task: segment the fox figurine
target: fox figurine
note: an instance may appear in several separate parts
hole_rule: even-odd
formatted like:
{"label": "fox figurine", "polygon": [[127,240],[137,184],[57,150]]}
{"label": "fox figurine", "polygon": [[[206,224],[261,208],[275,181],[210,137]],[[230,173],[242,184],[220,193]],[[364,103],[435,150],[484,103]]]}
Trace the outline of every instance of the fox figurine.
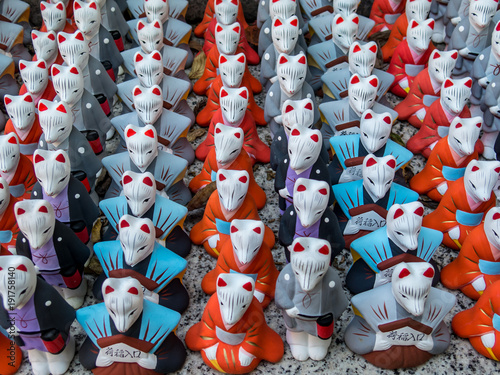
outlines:
{"label": "fox figurine", "polygon": [[47,68],[50,68],[54,63],[59,64],[63,64],[64,62],[58,50],[56,36],[57,33],[53,31],[44,32],[33,30],[31,31],[33,47],[35,54],[32,61],[36,61],[41,60],[45,61]]}
{"label": "fox figurine", "polygon": [[36,106],[37,106],[40,99],[53,100],[56,95],[51,79],[49,79],[49,72],[47,63],[43,60],[31,61],[21,60],[19,63],[19,71],[23,84],[19,91],[19,95],[30,94]]}
{"label": "fox figurine", "polygon": [[54,31],[56,33],[63,31],[66,32],[71,33],[75,31],[75,25],[69,22],[66,17],[66,6],[63,1],[56,2],[52,2],[40,1],[40,9],[41,15],[43,22],[40,32]]}
{"label": "fox figurine", "polygon": [[17,224],[14,212],[14,206],[19,200],[10,194],[10,190],[7,181],[0,176],[0,250],[0,256],[7,255],[12,255],[15,251],[15,247],[17,236],[19,232],[19,228]]}

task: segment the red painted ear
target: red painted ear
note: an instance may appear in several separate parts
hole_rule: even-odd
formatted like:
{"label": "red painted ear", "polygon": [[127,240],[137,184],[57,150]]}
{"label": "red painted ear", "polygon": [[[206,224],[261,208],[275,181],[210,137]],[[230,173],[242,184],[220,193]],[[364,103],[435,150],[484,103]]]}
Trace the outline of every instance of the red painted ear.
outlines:
{"label": "red painted ear", "polygon": [[494,170],[496,173],[500,173],[500,166],[499,168],[495,168]]}
{"label": "red painted ear", "polygon": [[415,28],[415,27],[419,26],[418,22],[414,20],[412,20],[411,24],[411,28]]}
{"label": "red painted ear", "polygon": [[38,211],[42,213],[48,213],[48,210],[46,206],[41,206]]}
{"label": "red painted ear", "polygon": [[82,41],[84,41],[84,38],[82,33],[80,32],[78,32],[75,37],[75,39]]}
{"label": "red painted ear", "polygon": [[350,83],[351,85],[356,84],[360,82],[359,76],[357,75],[355,75],[351,78]]}
{"label": "red painted ear", "polygon": [[308,110],[313,110],[313,108],[312,103],[308,102],[305,106],[304,108]]}
{"label": "red painted ear", "polygon": [[435,273],[434,269],[431,267],[429,267],[423,274],[424,276],[429,278],[433,278]]}
{"label": "red painted ear", "polygon": [[220,128],[216,128],[215,133],[217,134],[221,133],[221,129]]}
{"label": "red painted ear", "polygon": [[217,286],[219,287],[223,287],[227,286],[227,283],[221,278],[219,278],[217,282]]}
{"label": "red painted ear", "polygon": [[400,273],[399,276],[400,279],[404,278],[410,275],[410,271],[406,268],[403,268]]}
{"label": "red painted ear", "polygon": [[154,94],[158,96],[161,96],[161,93],[159,89],[158,88],[154,88],[152,92]]}
{"label": "red painted ear", "polygon": [[143,22],[141,21],[139,21],[137,25],[138,30],[142,30],[144,27],[145,26]]}
{"label": "red painted ear", "polygon": [[108,294],[114,292],[114,290],[111,286],[107,285],[109,286],[106,286],[105,290],[105,294]]}
{"label": "red painted ear", "polygon": [[377,78],[374,78],[368,82],[374,87],[377,87],[379,82],[378,83],[378,79]]}
{"label": "red painted ear", "polygon": [[242,98],[247,99],[248,97],[248,95],[246,90],[244,90],[239,94]]}
{"label": "red painted ear", "polygon": [[377,162],[374,158],[373,158],[371,158],[367,161],[366,166],[369,167],[370,167],[378,163]]}
{"label": "red painted ear", "polygon": [[5,105],[8,105],[13,102],[12,101],[10,98],[6,97],[4,97],[4,99]]}
{"label": "red painted ear", "polygon": [[21,215],[25,213],[25,210],[21,208],[18,208],[17,211],[17,215]]}
{"label": "red painted ear", "polygon": [[373,45],[368,49],[373,53],[377,53],[377,45]]}
{"label": "red painted ear", "polygon": [[125,228],[130,227],[130,225],[126,220],[122,220],[120,223],[120,228]]}
{"label": "red painted ear", "polygon": [[327,245],[323,245],[318,251],[320,254],[327,255],[329,254],[329,249]]}
{"label": "red painted ear", "polygon": [[221,64],[223,64],[227,62],[227,59],[223,56],[221,56],[220,61]]}
{"label": "red painted ear", "polygon": [[217,25],[216,32],[221,32],[223,29],[220,25]]}
{"label": "red painted ear", "polygon": [[235,33],[240,33],[240,27],[238,26],[237,25],[234,29],[233,27],[233,31],[237,32]]}
{"label": "red painted ear", "polygon": [[243,176],[239,178],[239,181],[243,183],[247,183],[248,179],[246,176]]}
{"label": "red painted ear", "polygon": [[290,25],[294,26],[295,27],[299,26],[298,25],[298,21],[297,19],[293,19],[290,23]]}
{"label": "red painted ear", "polygon": [[52,34],[52,33],[48,35],[48,38],[53,41],[55,41],[55,34]]}
{"label": "red painted ear", "polygon": [[45,4],[41,3],[43,4],[40,4],[40,7],[41,11],[44,11],[46,8]]}
{"label": "red painted ear", "polygon": [[41,155],[37,154],[34,159],[35,164],[37,163],[45,160]]}
{"label": "red painted ear", "polygon": [[433,56],[432,57],[433,59],[437,59],[441,57],[441,56],[438,51],[439,50],[434,50]]}
{"label": "red painted ear", "polygon": [[456,60],[458,57],[458,52],[454,52],[451,56],[452,58]]}
{"label": "red painted ear", "polygon": [[457,129],[462,127],[462,124],[459,122],[458,122],[455,128]]}
{"label": "red painted ear", "polygon": [[150,231],[150,230],[149,226],[147,224],[143,224],[140,229],[144,232],[148,234],[152,233]]}
{"label": "red painted ear", "polygon": [[373,118],[373,117],[371,113],[367,113],[364,117],[364,119],[368,119],[368,120]]}
{"label": "red painted ear", "polygon": [[146,177],[143,179],[143,183],[148,186],[151,187],[153,186],[153,182],[150,177]]}
{"label": "red painted ear", "polygon": [[96,4],[97,3],[94,2],[90,3],[89,7],[96,10]]}
{"label": "red painted ear", "polygon": [[8,143],[13,144],[17,144],[17,141],[15,137],[13,135],[10,139],[9,137]]}
{"label": "red painted ear", "polygon": [[304,185],[300,185],[297,187],[297,191],[300,192],[306,191],[306,187]]}
{"label": "red painted ear", "polygon": [[123,184],[127,184],[133,181],[132,177],[128,175],[125,175],[123,178]]}
{"label": "red painted ear", "polygon": [[241,133],[237,132],[236,134],[235,132],[235,137],[239,139],[241,138]]}
{"label": "red painted ear", "polygon": [[388,124],[391,124],[392,122],[392,120],[390,116],[385,116],[383,120]]}
{"label": "red painted ear", "polygon": [[285,110],[285,113],[288,113],[294,110],[294,108],[290,105],[288,105]]}
{"label": "red painted ear", "polygon": [[306,58],[307,57],[303,56],[298,60],[298,63],[302,64],[306,64],[307,63]]}
{"label": "red painted ear", "polygon": [[0,189],[4,189],[4,186],[1,182],[0,185]]}
{"label": "red painted ear", "polygon": [[48,109],[46,105],[42,103],[39,103],[38,107],[39,111],[43,111],[42,112]]}
{"label": "red painted ear", "polygon": [[390,168],[394,169],[396,167],[396,163],[394,159],[392,159],[388,161],[387,164]]}
{"label": "red painted ear", "polygon": [[52,67],[52,76],[55,76],[59,74],[60,72],[56,67]]}
{"label": "red painted ear", "polygon": [[497,220],[500,219],[500,212],[499,214],[498,212],[493,215],[493,220]]}
{"label": "red painted ear", "polygon": [[156,51],[152,56],[153,59],[159,61],[161,61],[162,57],[160,53]]}
{"label": "red painted ear", "polygon": [[[37,66],[38,67],[42,69],[46,69],[46,65],[44,61],[40,61]],[[22,65],[24,64],[19,64]],[[22,67],[21,69],[23,69]]]}
{"label": "red painted ear", "polygon": [[137,54],[135,58],[135,62],[139,62],[143,60],[143,56],[141,54]]}
{"label": "red painted ear", "polygon": [[66,39],[63,35],[59,34],[58,37],[58,42],[60,43],[64,43],[62,42],[66,41]]}
{"label": "red painted ear", "polygon": [[325,197],[328,193],[327,189],[325,188],[323,188],[319,190],[319,192],[321,195],[325,195]]}
{"label": "red painted ear", "polygon": [[337,25],[345,21],[344,20],[342,17],[341,17],[339,17],[336,22]]}
{"label": "red painted ear", "polygon": [[244,289],[250,292],[252,291],[252,284],[249,282],[248,282],[243,285],[243,289]]}
{"label": "red painted ear", "polygon": [[473,166],[471,170],[473,172],[475,172],[479,170],[479,167],[475,166]]}
{"label": "red painted ear", "polygon": [[305,249],[300,243],[296,243],[296,244],[293,249],[294,252],[301,252],[305,250]]}
{"label": "red painted ear", "polygon": [[435,23],[435,21],[433,20],[430,22],[429,22],[428,26],[432,29],[434,29]]}
{"label": "red painted ear", "polygon": [[356,44],[353,49],[353,53],[356,53],[361,51],[361,49],[359,45],[357,44]]}
{"label": "red painted ear", "polygon": [[356,17],[354,19],[353,17],[353,21],[355,24],[359,24],[359,19],[360,18]]}
{"label": "red painted ear", "polygon": [[220,174],[219,177],[219,181],[223,181],[227,179],[226,178],[223,174]]}
{"label": "red painted ear", "polygon": [[424,212],[424,211],[423,207],[418,207],[414,212],[415,214],[419,216],[423,216]]}
{"label": "red painted ear", "polygon": [[137,89],[136,87],[133,93],[134,96],[138,96],[138,95],[142,94],[142,92],[138,86]]}
{"label": "red painted ear", "polygon": [[20,264],[22,265],[19,265],[16,269],[20,271],[26,272],[28,271],[25,265],[24,264]]}
{"label": "red painted ear", "polygon": [[284,64],[288,62],[289,61],[285,58],[287,57],[282,56],[279,61],[279,64]]}
{"label": "red painted ear", "polygon": [[236,226],[231,226],[230,232],[233,233],[238,232],[238,228],[234,227]]}
{"label": "red painted ear", "polygon": [[310,138],[315,142],[317,143],[319,140],[319,138],[317,134],[313,134]]}
{"label": "red painted ear", "polygon": [[65,108],[63,104],[61,104],[55,109],[58,111],[63,113],[67,113]]}
{"label": "red painted ear", "polygon": [[216,3],[216,5],[220,5],[222,2],[222,0],[217,0]]}
{"label": "red painted ear", "polygon": [[274,27],[278,27],[282,25],[282,22],[278,19],[276,19],[274,25]]}
{"label": "red painted ear", "polygon": [[500,31],[500,22],[498,23],[497,24],[495,30],[498,31]]}
{"label": "red painted ear", "polygon": [[72,67],[70,70],[71,73],[74,74],[79,74],[79,73],[76,67]]}
{"label": "red painted ear", "polygon": [[245,56],[243,55],[239,57],[237,61],[241,63],[245,63]]}
{"label": "red painted ear", "polygon": [[466,86],[469,88],[473,87],[472,86],[472,79],[468,79],[465,83],[465,87]]}
{"label": "red painted ear", "polygon": [[293,131],[292,129],[291,135],[294,136],[298,136],[300,135],[300,131],[298,129],[294,129]]}
{"label": "red painted ear", "polygon": [[221,95],[219,96],[224,97],[228,96],[227,90],[226,92],[223,88],[221,91]]}
{"label": "red painted ear", "polygon": [[59,156],[58,154],[55,160],[61,163],[65,163],[66,161],[66,160],[63,154],[59,154]]}
{"label": "red painted ear", "polygon": [[156,21],[153,26],[156,28],[160,29],[161,27],[160,23],[157,21]]}
{"label": "red painted ear", "polygon": [[393,219],[396,219],[404,215],[404,211],[403,210],[399,208],[400,209],[397,209],[394,215]]}
{"label": "red painted ear", "polygon": [[[31,33],[32,39],[33,40],[34,40],[38,38],[38,36],[33,32]],[[42,5],[41,6],[42,8]]]}
{"label": "red painted ear", "polygon": [[253,230],[255,233],[260,234],[261,234],[261,228],[259,227],[255,227]]}
{"label": "red painted ear", "polygon": [[146,136],[152,138],[154,138],[154,131],[151,129],[147,130],[144,134]]}
{"label": "red painted ear", "polygon": [[231,3],[235,5],[238,5],[238,1],[236,0],[232,0]]}
{"label": "red painted ear", "polygon": [[446,79],[444,86],[444,88],[448,88],[453,86],[454,85],[452,81],[450,79]]}
{"label": "red painted ear", "polygon": [[[20,70],[22,70],[26,68],[26,65],[22,63],[20,63],[19,66]],[[41,63],[39,65],[42,63],[44,62],[39,62]]]}
{"label": "red painted ear", "polygon": [[131,287],[128,291],[128,293],[135,295],[138,295],[139,293],[138,289],[135,287]]}
{"label": "red painted ear", "polygon": [[476,126],[476,127],[481,128],[482,124],[481,123],[477,123]]}
{"label": "red painted ear", "polygon": [[63,9],[64,11],[64,7],[62,3],[58,3],[56,6],[57,9],[62,11]]}
{"label": "red painted ear", "polygon": [[133,129],[129,129],[126,134],[127,139],[128,138],[134,136],[136,133]]}

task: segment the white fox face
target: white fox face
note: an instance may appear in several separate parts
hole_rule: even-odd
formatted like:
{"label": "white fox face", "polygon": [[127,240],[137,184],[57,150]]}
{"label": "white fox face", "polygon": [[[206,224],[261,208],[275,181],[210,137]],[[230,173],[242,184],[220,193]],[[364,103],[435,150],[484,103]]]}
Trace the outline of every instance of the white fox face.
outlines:
{"label": "white fox face", "polygon": [[226,55],[221,53],[219,59],[219,72],[224,86],[230,88],[235,88],[240,87],[245,72],[246,64],[246,58],[244,53],[240,53],[236,55]]}
{"label": "white fox face", "polygon": [[319,130],[306,128],[299,126],[294,126],[291,130],[288,145],[288,153],[290,161],[290,167],[296,171],[302,171],[311,167],[317,160],[321,151],[322,145],[322,136]]}
{"label": "white fox face", "polygon": [[39,183],[46,194],[51,197],[57,197],[68,184],[70,179],[71,169],[70,161],[68,155],[64,150],[50,151],[39,149],[33,153],[34,168],[35,174]]}
{"label": "white fox face", "polygon": [[378,200],[383,198],[387,193],[391,187],[395,175],[396,161],[395,157],[391,155],[380,157],[376,157],[372,154],[368,154],[363,161],[362,176],[363,174],[363,185],[372,198]]}
{"label": "white fox face", "polygon": [[469,16],[469,20],[472,25],[479,29],[483,29],[488,26],[494,17],[496,10],[497,12],[498,1],[492,0],[471,0],[470,3]]}
{"label": "white fox face", "polygon": [[236,211],[242,204],[248,191],[249,181],[249,175],[247,171],[241,170],[228,170],[220,169],[217,173],[217,177],[216,182],[217,190],[221,204],[227,211]]}
{"label": "white fox face", "polygon": [[239,125],[243,119],[245,115],[248,104],[248,90],[246,87],[236,88],[226,88],[222,87],[220,91],[220,106],[222,114],[225,120],[232,125],[235,126]]}
{"label": "white fox face", "polygon": [[277,0],[269,2],[269,13],[271,20],[278,16],[282,18],[288,18],[292,16],[296,13],[297,4],[295,0]]}
{"label": "white fox face", "polygon": [[17,136],[13,133],[5,135],[0,135],[0,172],[5,173],[9,173],[15,171],[18,165],[20,158],[20,151],[19,142]]}
{"label": "white fox face", "polygon": [[272,37],[273,43],[278,53],[284,53],[288,54],[292,52],[295,47],[298,40],[299,35],[299,31],[298,20],[297,16],[293,16],[287,19],[277,17],[273,20],[272,29]]}
{"label": "white fox face", "polygon": [[298,55],[294,56],[283,54],[279,55],[277,67],[277,76],[281,90],[287,97],[291,97],[301,90],[306,78],[307,68],[307,60],[302,51]]}
{"label": "white fox face", "polygon": [[390,113],[386,112],[379,114],[376,113],[370,109],[369,109],[364,112],[360,122],[360,139],[362,144],[369,153],[374,153],[383,147],[389,139],[392,128],[392,118]]}
{"label": "white fox face", "polygon": [[47,65],[45,61],[40,59],[37,61],[33,61],[19,60],[19,69],[21,77],[26,88],[28,92],[35,95],[40,93],[44,91],[48,83],[48,79],[49,75]]}
{"label": "white fox face", "polygon": [[423,53],[429,48],[429,44],[432,36],[435,23],[433,19],[428,19],[419,23],[414,18],[409,24],[407,31],[407,37],[408,45],[410,49],[418,53]]}
{"label": "white fox face", "polygon": [[319,220],[320,220],[328,205],[330,193],[330,187],[328,183],[324,181],[301,178],[298,178],[294,186],[293,198],[294,196],[293,204],[302,225],[307,228],[314,224]]}
{"label": "white fox face", "polygon": [[54,88],[60,100],[72,106],[76,104],[82,97],[84,90],[84,80],[82,72],[77,66],[65,66],[54,64],[51,69],[51,72]]}
{"label": "white fox face", "polygon": [[359,17],[355,14],[350,14],[349,16],[345,17],[340,14],[336,14],[332,22],[332,39],[335,44],[346,54],[350,47],[357,38],[359,23]]}
{"label": "white fox face", "polygon": [[4,178],[0,177],[0,216],[4,213],[8,206],[10,202],[10,191],[9,186],[7,182]]}
{"label": "white fox face", "polygon": [[101,22],[101,11],[96,2],[92,1],[88,3],[83,1],[75,0],[73,5],[74,11],[74,17],[77,28],[84,34],[87,40],[91,40],[93,38],[98,34]]}
{"label": "white fox face", "polygon": [[[24,306],[32,296],[35,291],[37,280],[37,273],[31,260],[26,257],[18,255],[0,256],[0,294],[2,298],[3,306],[8,312],[12,308],[20,308]],[[13,280],[16,287],[12,290]]]}
{"label": "white fox face", "polygon": [[497,60],[500,59],[500,20],[495,27],[495,28],[492,34],[492,38],[491,43],[492,51],[497,58]]}
{"label": "white fox face", "polygon": [[105,306],[116,328],[120,332],[126,332],[136,321],[142,313],[143,309],[143,302],[144,298],[142,285],[137,279],[130,277],[124,278],[107,278],[102,285],[102,293]]}
{"label": "white fox face", "polygon": [[259,220],[231,220],[230,236],[235,258],[243,265],[249,264],[255,257],[258,253],[262,245],[264,237],[264,232],[265,228],[263,222]]}
{"label": "white fox face", "polygon": [[148,22],[152,22],[156,20],[160,21],[161,24],[165,23],[169,17],[169,2],[166,0],[144,0],[144,9]]}
{"label": "white fox face", "polygon": [[214,144],[217,162],[223,166],[232,163],[238,156],[242,150],[244,139],[244,133],[242,128],[227,126],[219,123],[215,126],[214,135]]}
{"label": "white fox face", "polygon": [[453,70],[455,66],[458,56],[458,52],[455,50],[451,50],[446,52],[442,51],[434,50],[429,60],[428,65],[428,70],[429,74],[436,83],[442,84],[444,80],[450,77]]}
{"label": "white fox face", "polygon": [[361,77],[367,77],[371,75],[375,65],[377,54],[377,44],[374,42],[370,42],[363,45],[356,41],[350,46],[349,51],[349,69],[352,74],[357,74]]}
{"label": "white fox face", "polygon": [[70,108],[64,102],[52,102],[41,98],[38,105],[39,115],[39,122],[45,137],[45,141],[50,144],[58,145],[68,138],[73,128],[73,119]]}
{"label": "white fox face", "polygon": [[489,242],[495,246],[496,248],[500,248],[500,207],[495,207],[490,209],[485,216],[484,225],[484,230]]}
{"label": "white fox face", "polygon": [[330,260],[331,248],[328,241],[316,238],[308,237],[302,237],[294,240],[291,246],[290,259],[291,266],[302,290],[306,292],[312,291],[325,274],[328,269]]}
{"label": "white fox face", "polygon": [[497,183],[500,171],[500,162],[496,161],[484,161],[472,160],[467,167],[464,176],[464,183],[466,192],[477,202],[487,202],[491,197],[493,189]]}
{"label": "white fox face", "polygon": [[22,130],[30,129],[35,120],[35,104],[30,94],[27,93],[23,95],[14,96],[10,95],[5,95],[4,100],[7,113],[13,124],[15,128]]}
{"label": "white fox face", "polygon": [[350,79],[348,90],[348,98],[350,106],[360,118],[366,110],[372,108],[376,100],[379,83],[377,76],[373,75],[364,78],[355,73]]}
{"label": "white fox face", "polygon": [[46,32],[42,32],[34,30],[33,29],[32,34],[33,47],[36,54],[38,60],[43,60],[49,64],[53,62],[56,58],[58,53],[58,48],[56,38],[56,32],[52,31]]}
{"label": "white fox face", "polygon": [[424,211],[423,206],[420,202],[412,202],[405,204],[395,204],[389,209],[386,222],[388,237],[398,246],[404,251],[413,250],[417,249],[418,245],[418,237],[420,233]]}
{"label": "white fox face", "polygon": [[447,78],[443,83],[441,90],[440,99],[442,106],[452,114],[459,115],[463,110],[469,99],[471,94],[472,82],[472,78],[454,79]]}
{"label": "white fox face", "polygon": [[141,127],[129,124],[124,131],[126,145],[131,161],[142,171],[144,171],[158,155],[158,145],[156,129],[152,125],[148,125]]}
{"label": "white fox face", "polygon": [[17,202],[14,207],[16,219],[20,230],[28,241],[32,249],[38,249],[45,245],[53,235],[55,224],[55,216],[53,208],[47,201],[35,199],[36,200],[26,200]]}
{"label": "white fox face", "polygon": [[252,278],[243,274],[235,273],[229,273],[227,274],[220,274],[217,280],[217,295],[219,302],[221,317],[227,329],[237,323],[243,316],[252,302],[255,285]]}
{"label": "white fox face", "polygon": [[237,49],[240,39],[241,27],[238,21],[228,25],[226,25],[217,23],[215,30],[215,41],[219,52],[225,54],[230,55],[234,55]]}
{"label": "white fox face", "polygon": [[58,32],[63,30],[66,23],[66,9],[65,4],[61,2],[53,3],[42,1],[40,3],[40,8],[43,21],[48,31],[53,31]]}
{"label": "white fox face", "polygon": [[228,25],[236,22],[237,18],[239,4],[239,0],[216,0],[214,6],[214,13],[218,23],[225,25]]}
{"label": "white fox face", "polygon": [[141,173],[137,173],[130,171],[126,171],[122,176],[122,183],[124,196],[126,197],[127,203],[133,215],[137,217],[140,217],[146,213],[155,203],[156,189],[154,176],[149,172]]}
{"label": "white fox face", "polygon": [[407,0],[405,10],[408,20],[415,20],[420,23],[427,19],[430,11],[432,1],[426,0]]}
{"label": "white fox face", "polygon": [[62,32],[58,33],[57,39],[60,53],[66,65],[73,65],[78,66],[82,70],[87,66],[89,58],[90,52],[88,41],[86,41],[82,32],[78,31],[72,34]]}
{"label": "white fox face", "polygon": [[133,103],[137,114],[140,120],[146,124],[153,124],[161,117],[163,105],[162,89],[156,85],[148,88],[137,86],[134,87],[133,92]]}
{"label": "white fox face", "polygon": [[461,156],[471,155],[474,151],[475,145],[479,137],[483,122],[482,117],[478,116],[473,118],[463,118],[456,117],[449,126],[448,143],[451,149]]}
{"label": "white fox face", "polygon": [[153,51],[152,53],[146,54],[142,52],[137,52],[134,56],[134,62],[135,70],[141,86],[149,88],[155,85],[160,85],[163,79],[163,64],[162,55],[157,51]]}
{"label": "white fox face", "polygon": [[429,263],[423,262],[407,263],[403,262],[395,266],[392,277],[392,292],[397,302],[409,313],[414,316],[421,316],[424,311],[424,307],[432,285],[432,281],[435,273],[433,266]]}
{"label": "white fox face", "polygon": [[163,26],[158,20],[148,23],[139,20],[137,24],[137,35],[139,42],[142,49],[145,53],[150,53],[154,51],[161,51],[164,45],[163,40]]}
{"label": "white fox face", "polygon": [[130,266],[134,266],[149,256],[153,251],[155,243],[155,228],[153,222],[148,218],[139,218],[129,215],[124,215],[120,218],[119,225],[119,239],[123,252],[125,262]]}
{"label": "white fox face", "polygon": [[357,12],[357,9],[359,5],[360,1],[361,0],[333,0],[333,6],[335,13],[335,14],[339,14],[343,16],[344,17],[346,17]]}
{"label": "white fox face", "polygon": [[282,110],[282,122],[285,132],[289,136],[292,127],[296,125],[303,127],[312,127],[314,120],[314,103],[310,98],[306,98],[301,100],[292,100],[288,99],[283,103]]}

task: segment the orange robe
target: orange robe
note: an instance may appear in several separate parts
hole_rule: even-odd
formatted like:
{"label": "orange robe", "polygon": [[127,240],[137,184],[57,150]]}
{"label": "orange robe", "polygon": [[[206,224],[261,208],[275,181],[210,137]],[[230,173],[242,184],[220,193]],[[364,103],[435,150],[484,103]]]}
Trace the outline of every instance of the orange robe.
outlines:
{"label": "orange robe", "polygon": [[446,288],[451,289],[459,289],[470,298],[477,300],[482,296],[475,290],[471,284],[478,278],[482,276],[487,287],[500,280],[500,273],[497,275],[484,274],[480,269],[479,260],[490,262],[494,262],[498,264],[500,269],[500,259],[495,259],[488,239],[484,230],[484,224],[481,224],[472,231],[470,236],[466,238],[457,258],[452,262],[443,268],[441,272],[441,281]]}
{"label": "orange robe", "polygon": [[[196,121],[199,126],[208,127],[213,116],[220,106],[219,98],[220,90],[223,86],[222,78],[221,80],[220,74],[212,83],[207,92],[208,99],[205,108],[199,112],[196,118]],[[248,89],[249,99],[248,109],[252,114],[257,125],[268,125],[264,118],[264,110],[256,104],[248,75],[244,75],[240,87],[245,87]]]}
{"label": "orange robe", "polygon": [[394,24],[393,24],[389,38],[385,45],[381,49],[384,62],[389,62],[392,57],[395,50],[400,43],[405,39],[407,31],[408,25],[408,20],[405,12],[403,12],[398,18]]}
{"label": "orange robe", "polygon": [[17,237],[19,230],[15,216],[14,206],[19,200],[11,195],[10,198],[9,204],[3,214],[0,218],[0,231],[11,231],[13,235],[11,241],[7,243],[2,243],[0,250],[0,255],[11,255],[11,252],[7,249],[10,247],[15,247]]}
{"label": "orange robe", "polygon": [[429,158],[422,171],[415,175],[410,181],[410,188],[418,193],[422,195],[425,194],[435,201],[440,202],[443,196],[436,189],[439,184],[447,181],[443,174],[443,168],[444,166],[456,169],[457,168],[465,168],[471,160],[478,159],[478,153],[476,152],[469,156],[466,156],[458,165],[453,157],[448,141],[448,135],[439,141],[431,152]]}
{"label": "orange robe", "polygon": [[[197,26],[194,31],[195,36],[200,37],[198,38],[203,38],[206,30],[214,17],[214,4],[215,0],[208,0],[205,11],[203,20]],[[237,20],[240,24],[245,31],[249,26],[246,21],[244,15],[242,6],[240,1],[239,5],[238,10]]]}
{"label": "orange robe", "polygon": [[[66,33],[72,34],[77,31],[77,27],[74,25],[68,22],[66,22],[66,23],[63,30],[62,31]],[[39,31],[43,32],[47,32],[48,31],[46,25],[43,23]],[[55,33],[58,34],[58,32]]]}
{"label": "orange robe", "polygon": [[20,196],[16,196],[17,198],[26,199],[30,199],[31,195],[31,191],[37,180],[34,172],[34,168],[32,163],[28,157],[21,154],[20,157],[19,163],[12,179],[9,183],[9,187],[10,186],[24,185],[24,193]]}
{"label": "orange robe", "polygon": [[[233,374],[244,374],[253,371],[262,359],[274,363],[280,361],[284,353],[284,346],[281,337],[267,325],[262,308],[255,297],[241,319],[229,329],[226,328],[221,316],[217,294],[214,294],[209,300],[202,315],[201,322],[195,324],[188,330],[185,340],[187,347],[193,351],[200,351],[204,362],[212,368],[222,372]],[[217,337],[217,329],[225,331],[231,334],[244,334],[243,340],[240,344],[234,345],[227,344]],[[255,357],[248,366],[242,368],[239,357],[240,347]],[[202,350],[218,344],[216,360],[210,361]]]}
{"label": "orange robe", "polygon": [[[226,222],[227,221],[221,208],[221,203],[217,191],[214,191],[208,200],[202,220],[192,227],[190,234],[191,241],[195,244],[199,245],[203,244],[207,253],[213,257],[217,258],[222,248],[223,242],[231,241],[229,233],[225,234],[221,233],[217,228],[216,219]],[[238,219],[261,220],[253,198],[247,194],[242,204],[230,220]],[[270,228],[265,226],[264,242],[269,248],[273,248],[275,241],[274,233]],[[208,243],[208,238],[218,234],[220,238],[215,249],[211,248]]]}
{"label": "orange robe", "polygon": [[[210,50],[208,54],[203,75],[197,80],[193,86],[193,91],[198,95],[206,95],[207,91],[218,75],[217,71],[218,67],[220,52],[216,46]],[[262,92],[262,86],[258,79],[252,76],[247,67],[244,74],[249,81],[251,90],[256,94]],[[236,54],[244,52],[238,47],[235,53]]]}
{"label": "orange robe", "polygon": [[[38,115],[35,115],[36,117],[31,129],[25,139],[23,140],[17,132],[16,129],[12,123],[11,119],[8,120],[5,127],[4,134],[15,133],[19,140],[20,145],[35,145],[33,150],[36,150],[38,145],[39,140],[43,132],[39,124]],[[32,154],[24,154],[31,160],[32,160]],[[23,146],[21,146],[21,154],[23,151]]]}
{"label": "orange robe", "polygon": [[[494,286],[490,286],[472,308],[458,313],[452,320],[452,329],[457,335],[463,338],[469,338],[471,345],[481,354],[486,357],[498,361],[500,358],[500,332],[493,327],[493,317],[500,313],[500,284],[498,281]],[[486,349],[481,340],[481,336],[489,333],[493,333],[495,343],[490,350]]]}
{"label": "orange robe", "polygon": [[400,14],[404,11],[406,2],[402,0],[398,6],[394,10],[388,0],[374,0],[371,10],[369,18],[373,20],[375,24],[371,31],[370,30],[369,36],[377,32],[382,31],[383,28],[386,27],[391,31],[393,27],[393,24],[390,24],[385,21],[385,15]]}
{"label": "orange robe", "polygon": [[[473,226],[461,224],[457,221],[457,209],[467,213],[478,214],[484,214],[480,222],[484,222],[484,215],[490,209],[495,206],[496,198],[493,192],[489,200],[480,204],[472,211],[467,200],[467,195],[464,184],[464,177],[450,183],[447,191],[443,197],[437,209],[428,215],[424,216],[422,226],[431,228],[443,232],[443,244],[448,247],[454,250],[460,250],[465,240],[477,226]],[[460,228],[460,236],[458,240],[458,244],[453,241],[449,236],[448,231],[457,226]]]}
{"label": "orange robe", "polygon": [[[270,147],[263,143],[260,139],[257,133],[256,125],[251,113],[247,110],[242,123],[238,126],[243,130],[245,138],[243,148],[249,155],[252,159],[253,163],[257,162],[270,163]],[[213,134],[216,124],[219,123],[225,124],[220,107],[212,118],[206,139],[197,147],[195,154],[198,159],[204,161],[206,158],[209,152],[214,146],[214,138]]]}
{"label": "orange robe", "polygon": [[225,273],[231,273],[232,271],[249,275],[256,275],[255,289],[265,295],[263,302],[261,304],[262,308],[266,308],[274,297],[276,281],[280,272],[276,269],[271,251],[265,244],[262,245],[254,259],[246,266],[239,264],[235,257],[232,244],[229,240],[222,247],[215,269],[206,274],[202,281],[201,286],[205,293],[211,295],[216,292],[216,282],[219,275]]}
{"label": "orange robe", "polygon": [[212,182],[212,172],[216,173],[220,169],[239,170],[243,170],[247,171],[250,177],[249,184],[248,193],[254,200],[258,209],[262,209],[265,205],[267,198],[264,191],[256,182],[254,177],[252,165],[253,165],[252,159],[248,155],[247,153],[243,148],[237,158],[229,165],[219,167],[219,166],[216,160],[216,154],[214,146],[209,152],[206,158],[201,172],[193,178],[189,184],[189,189],[194,193]]}
{"label": "orange robe", "polygon": [[23,355],[21,350],[19,346],[11,341],[11,339],[7,337],[2,333],[0,333],[0,374],[5,375],[11,375],[15,374],[21,365],[23,359]]}

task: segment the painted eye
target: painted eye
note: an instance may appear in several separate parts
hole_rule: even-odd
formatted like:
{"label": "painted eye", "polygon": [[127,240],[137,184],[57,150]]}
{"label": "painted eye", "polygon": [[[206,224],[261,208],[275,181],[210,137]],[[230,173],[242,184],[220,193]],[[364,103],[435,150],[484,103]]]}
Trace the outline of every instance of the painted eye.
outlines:
{"label": "painted eye", "polygon": [[407,299],[409,298],[404,294],[400,294],[401,297]]}
{"label": "painted eye", "polygon": [[147,198],[143,200],[143,203],[148,203],[150,200],[150,198]]}
{"label": "painted eye", "polygon": [[48,227],[43,233],[44,234],[48,233],[51,228],[52,227]]}
{"label": "painted eye", "polygon": [[453,139],[455,139],[457,143],[462,144],[462,142],[458,139],[456,137]]}
{"label": "painted eye", "polygon": [[368,181],[373,185],[375,185],[374,181],[370,178],[368,178]]}
{"label": "painted eye", "polygon": [[471,186],[476,190],[477,190],[475,185],[471,182],[470,181]]}
{"label": "painted eye", "polygon": [[396,231],[396,234],[400,236],[403,236],[403,233],[399,231]]}

